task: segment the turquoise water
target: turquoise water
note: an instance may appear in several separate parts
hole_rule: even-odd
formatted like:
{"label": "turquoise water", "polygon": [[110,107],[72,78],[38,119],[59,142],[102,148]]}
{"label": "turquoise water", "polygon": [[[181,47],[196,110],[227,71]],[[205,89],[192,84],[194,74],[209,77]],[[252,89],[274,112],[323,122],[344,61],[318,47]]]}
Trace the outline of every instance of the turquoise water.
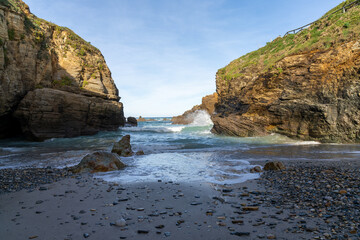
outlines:
{"label": "turquoise water", "polygon": [[248,172],[254,166],[250,164],[250,160],[279,160],[283,161],[300,160],[314,161],[319,160],[360,159],[360,145],[320,144],[316,142],[307,142],[297,141],[278,135],[272,135],[264,137],[241,138],[217,136],[210,133],[212,125],[208,115],[200,112],[194,123],[188,126],[178,125],[173,125],[168,121],[162,121],[163,117],[151,122],[140,122],[138,127],[125,127],[113,132],[102,132],[93,136],[86,136],[68,139],[51,139],[44,142],[29,142],[19,139],[4,140],[0,141],[0,168],[44,167],[48,166],[55,167],[71,166],[77,164],[86,154],[99,150],[110,151],[114,142],[119,140],[123,135],[130,134],[134,151],[143,150],[146,155],[124,158],[120,159],[129,166],[125,170],[96,175],[106,180],[122,182],[136,182],[140,181],[147,182],[162,180],[171,180],[179,182],[191,182],[195,181],[226,184],[235,183],[258,177],[259,176]]}

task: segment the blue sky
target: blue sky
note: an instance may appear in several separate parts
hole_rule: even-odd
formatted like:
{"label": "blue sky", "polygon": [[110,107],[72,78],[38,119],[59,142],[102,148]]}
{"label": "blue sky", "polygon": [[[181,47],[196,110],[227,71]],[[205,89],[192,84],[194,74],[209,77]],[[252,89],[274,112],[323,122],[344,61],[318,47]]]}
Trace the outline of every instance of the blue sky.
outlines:
{"label": "blue sky", "polygon": [[203,96],[215,92],[215,75],[217,70],[225,66],[231,61],[251,51],[255,50],[289,30],[299,27],[317,19],[330,9],[343,1],[339,0],[304,0],[300,1],[278,0],[118,0],[51,0],[25,0],[34,14],[59,25],[68,27],[101,50],[110,69],[123,103],[126,116],[172,116],[180,114],[194,105],[199,104]]}

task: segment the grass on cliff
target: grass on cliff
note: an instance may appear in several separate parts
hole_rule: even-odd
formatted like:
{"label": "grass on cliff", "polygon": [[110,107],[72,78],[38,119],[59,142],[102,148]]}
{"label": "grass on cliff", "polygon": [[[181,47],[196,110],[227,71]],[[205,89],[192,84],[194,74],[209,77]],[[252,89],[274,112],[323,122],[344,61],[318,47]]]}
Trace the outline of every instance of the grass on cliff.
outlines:
{"label": "grass on cliff", "polygon": [[[0,5],[4,6],[10,9],[10,10],[18,13],[24,17],[24,24],[27,32],[32,34],[35,44],[43,45],[46,46],[45,40],[46,42],[45,33],[46,29],[50,28],[53,30],[53,34],[57,37],[62,36],[65,40],[66,46],[72,47],[77,53],[78,57],[83,57],[89,52],[99,52],[99,50],[86,41],[76,34],[70,29],[65,27],[61,27],[55,24],[40,18],[39,18],[32,14],[25,14],[24,9],[28,6],[20,0],[0,0]],[[16,34],[13,29],[9,29],[9,40],[15,40],[15,36]]]}
{"label": "grass on cliff", "polygon": [[[262,73],[273,67],[275,63],[287,56],[317,49],[322,50],[327,49],[333,46],[340,44],[345,41],[358,40],[360,31],[360,5],[356,5],[345,12],[340,11],[330,16],[321,18],[308,28],[296,34],[289,34],[283,37],[279,37],[271,42],[269,42],[263,47],[255,51],[249,53],[233,61],[225,67],[218,70],[217,76],[226,82],[242,77],[247,72],[251,69],[253,69],[258,73]],[[337,6],[324,15],[325,16],[333,12],[354,1],[355,0],[347,0]],[[278,69],[279,73],[283,70],[282,69]]]}

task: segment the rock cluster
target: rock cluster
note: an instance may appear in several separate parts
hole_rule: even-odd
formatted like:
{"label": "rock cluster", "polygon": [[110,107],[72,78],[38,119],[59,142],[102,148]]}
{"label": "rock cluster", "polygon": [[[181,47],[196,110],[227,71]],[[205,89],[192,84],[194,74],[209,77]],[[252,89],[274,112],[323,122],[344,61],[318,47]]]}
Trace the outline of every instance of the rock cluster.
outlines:
{"label": "rock cluster", "polygon": [[[81,38],[69,29],[59,26],[38,18],[29,11],[29,7],[20,0],[1,2],[0,12],[0,137],[6,137],[18,132],[29,133],[31,139],[40,140],[55,137],[69,137],[86,134],[92,134],[100,130],[112,130],[124,124],[123,107],[119,100],[118,91],[111,76],[111,73],[100,51]],[[54,89],[59,100],[51,99]],[[82,120],[78,117],[82,115],[86,116]],[[42,124],[41,134],[38,128]],[[37,101],[30,104],[30,99]],[[78,126],[82,129],[73,130]],[[43,115],[46,117],[42,123]]]}

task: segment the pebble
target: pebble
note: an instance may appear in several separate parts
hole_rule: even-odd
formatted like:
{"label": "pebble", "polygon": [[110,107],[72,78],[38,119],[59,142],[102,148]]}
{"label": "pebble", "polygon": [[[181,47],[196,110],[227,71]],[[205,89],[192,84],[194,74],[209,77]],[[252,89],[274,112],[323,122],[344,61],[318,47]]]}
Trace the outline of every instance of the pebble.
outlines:
{"label": "pebble", "polygon": [[123,218],[119,218],[121,219],[116,220],[114,225],[120,227],[125,227],[126,225],[127,224],[125,219]]}
{"label": "pebble", "polygon": [[249,236],[250,234],[250,232],[232,232],[229,234],[233,235],[238,236]]}
{"label": "pebble", "polygon": [[149,232],[149,230],[138,230],[137,233],[140,234],[148,234]]}

